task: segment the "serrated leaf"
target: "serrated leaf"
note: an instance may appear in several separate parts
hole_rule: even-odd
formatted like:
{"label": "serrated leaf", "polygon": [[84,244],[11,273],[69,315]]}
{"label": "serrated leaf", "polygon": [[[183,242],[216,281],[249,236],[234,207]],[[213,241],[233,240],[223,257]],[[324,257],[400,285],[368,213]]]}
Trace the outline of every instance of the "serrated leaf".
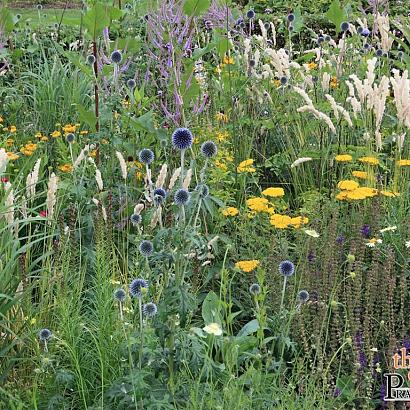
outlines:
{"label": "serrated leaf", "polygon": [[340,2],[339,0],[333,0],[332,4],[331,4],[329,9],[326,14],[326,17],[335,25],[336,33],[340,33],[341,27],[342,22],[347,20],[347,16],[345,10],[341,7]]}

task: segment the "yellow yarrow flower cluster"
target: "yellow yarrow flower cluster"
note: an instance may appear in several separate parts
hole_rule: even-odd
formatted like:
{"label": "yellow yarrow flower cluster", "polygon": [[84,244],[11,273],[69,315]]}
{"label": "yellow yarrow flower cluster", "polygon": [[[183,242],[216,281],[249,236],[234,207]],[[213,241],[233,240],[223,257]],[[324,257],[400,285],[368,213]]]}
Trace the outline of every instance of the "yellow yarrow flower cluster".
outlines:
{"label": "yellow yarrow flower cluster", "polygon": [[235,216],[239,214],[239,210],[237,208],[233,207],[227,207],[221,211],[224,216]]}
{"label": "yellow yarrow flower cluster", "polygon": [[242,271],[247,273],[251,272],[259,266],[260,262],[259,260],[245,260],[243,261],[239,261],[235,263],[235,267],[241,270]]}
{"label": "yellow yarrow flower cluster", "polygon": [[260,197],[254,197],[246,200],[246,203],[248,207],[251,211],[258,212],[272,212],[273,208],[269,206],[269,202],[266,198]]}
{"label": "yellow yarrow flower cluster", "polygon": [[349,162],[353,160],[352,156],[348,154],[340,154],[335,157],[335,160],[338,162]]}
{"label": "yellow yarrow flower cluster", "polygon": [[379,165],[380,161],[375,157],[367,156],[357,159],[359,160],[359,162],[370,165]]}
{"label": "yellow yarrow flower cluster", "polygon": [[377,189],[376,189],[369,187],[357,187],[357,188],[349,190],[343,189],[337,196],[336,194],[336,199],[341,200],[362,200],[368,198],[370,198],[376,196],[378,192]]}
{"label": "yellow yarrow flower cluster", "polygon": [[301,216],[295,217],[291,217],[287,215],[275,214],[273,214],[270,218],[270,224],[279,229],[285,229],[289,227],[293,227],[297,229],[301,227],[302,225],[306,225],[309,221],[310,220],[306,217]]}
{"label": "yellow yarrow flower cluster", "polygon": [[252,159],[248,159],[243,161],[238,165],[237,170],[238,173],[244,173],[246,172],[253,173],[257,170],[252,166],[254,162],[254,160]]}
{"label": "yellow yarrow flower cluster", "polygon": [[363,171],[353,171],[352,174],[354,177],[361,179],[367,179],[368,177],[368,176],[367,172]]}
{"label": "yellow yarrow flower cluster", "polygon": [[398,160],[397,163],[397,165],[401,167],[404,166],[410,166],[410,159],[401,159],[403,160]]}
{"label": "yellow yarrow flower cluster", "polygon": [[279,187],[270,187],[268,188],[267,188],[263,191],[262,192],[263,195],[275,198],[276,197],[283,197],[285,194],[284,189]]}
{"label": "yellow yarrow flower cluster", "polygon": [[71,133],[75,133],[77,129],[77,125],[67,124],[63,126],[62,129],[63,130],[65,134]]}
{"label": "yellow yarrow flower cluster", "polygon": [[338,188],[342,189],[340,190],[352,191],[358,188],[359,186],[359,185],[356,181],[352,180],[343,180],[338,183]]}

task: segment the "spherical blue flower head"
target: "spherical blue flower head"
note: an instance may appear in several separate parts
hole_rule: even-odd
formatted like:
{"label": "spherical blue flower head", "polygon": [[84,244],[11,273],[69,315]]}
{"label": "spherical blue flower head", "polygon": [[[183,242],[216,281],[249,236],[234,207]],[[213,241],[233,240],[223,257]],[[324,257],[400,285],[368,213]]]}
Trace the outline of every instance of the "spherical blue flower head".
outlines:
{"label": "spherical blue flower head", "polygon": [[370,48],[370,44],[369,43],[365,43],[363,47],[364,47],[365,50],[369,50]]}
{"label": "spherical blue flower head", "polygon": [[248,19],[253,19],[255,17],[255,13],[254,10],[251,9],[247,11],[247,15],[246,13]]}
{"label": "spherical blue flower head", "polygon": [[181,206],[185,205],[189,202],[190,198],[190,194],[186,189],[182,188],[178,190],[177,190],[174,196],[174,203],[175,201],[176,205]]}
{"label": "spherical blue flower head", "polygon": [[379,57],[383,56],[383,50],[381,49],[377,49],[376,52],[376,56]]}
{"label": "spherical blue flower head", "polygon": [[288,29],[291,33],[294,29],[294,26],[290,24],[289,23]]}
{"label": "spherical blue flower head", "polygon": [[49,329],[45,328],[43,329],[41,329],[39,333],[39,339],[44,342],[44,341],[48,341],[52,336],[52,332]]}
{"label": "spherical blue flower head", "polygon": [[145,148],[146,149],[142,149],[139,154],[139,161],[144,164],[148,165],[152,163],[154,161],[155,157],[153,151],[149,149]]}
{"label": "spherical blue flower head", "polygon": [[205,141],[201,146],[201,151],[202,155],[206,157],[206,158],[210,158],[214,157],[217,153],[217,148],[216,144],[212,141]]}
{"label": "spherical blue flower head", "polygon": [[115,290],[114,295],[114,299],[121,303],[125,301],[126,297],[126,293],[124,289],[120,288],[119,288]]}
{"label": "spherical blue flower head", "polygon": [[279,271],[283,276],[288,277],[292,276],[294,274],[295,268],[294,264],[290,261],[288,260],[284,260],[286,261],[282,261],[279,265]]}
{"label": "spherical blue flower head", "polygon": [[147,283],[144,279],[138,278],[132,281],[129,287],[129,291],[131,296],[134,297],[139,297],[139,299],[142,295],[142,289],[146,289],[148,288],[148,284]]}
{"label": "spherical blue flower head", "polygon": [[340,27],[341,31],[345,32],[349,30],[349,23],[347,22],[342,22]]}
{"label": "spherical blue flower head", "polygon": [[162,188],[156,188],[153,193],[154,201],[155,205],[160,206],[158,205],[162,205],[165,201],[167,195],[166,191]]}
{"label": "spherical blue flower head", "polygon": [[253,295],[256,295],[260,293],[261,291],[260,285],[256,283],[252,284],[249,288],[249,292]]}
{"label": "spherical blue flower head", "polygon": [[145,240],[144,240],[140,243],[139,248],[139,250],[142,256],[147,257],[151,256],[153,254],[154,248],[154,247],[151,241]]}
{"label": "spherical blue flower head", "polygon": [[184,150],[190,148],[193,142],[193,136],[190,130],[186,128],[178,128],[173,132],[172,137],[172,143],[174,147],[180,150]]}
{"label": "spherical blue flower head", "polygon": [[68,133],[66,136],[66,141],[69,143],[73,143],[75,139],[75,135],[72,133]]}
{"label": "spherical blue flower head", "polygon": [[95,63],[96,59],[94,55],[90,54],[91,55],[88,55],[86,60],[89,65],[93,65]]}
{"label": "spherical blue flower head", "polygon": [[365,37],[368,37],[370,34],[370,30],[367,28],[363,28],[362,32],[360,34]]}
{"label": "spherical blue flower head", "polygon": [[122,60],[122,55],[120,51],[118,50],[116,50],[112,52],[111,57],[111,61],[116,64],[119,64]]}
{"label": "spherical blue flower head", "polygon": [[310,296],[308,291],[304,290],[300,290],[298,294],[298,300],[303,303],[308,301]]}
{"label": "spherical blue flower head", "polygon": [[325,41],[328,42],[331,40],[331,37],[328,35],[325,36]]}
{"label": "spherical blue flower head", "polygon": [[397,58],[400,59],[402,59],[404,56],[404,52],[403,51],[399,51],[397,54]]}
{"label": "spherical blue flower head", "polygon": [[209,193],[209,187],[205,184],[199,184],[195,189],[195,191],[199,192],[199,194],[200,198],[204,199],[204,198],[208,197]]}
{"label": "spherical blue flower head", "polygon": [[133,79],[128,79],[126,85],[127,83],[127,87],[130,89],[134,89],[136,86],[136,81]]}
{"label": "spherical blue flower head", "polygon": [[42,10],[43,6],[41,4],[37,4],[36,8],[38,9],[36,10]]}
{"label": "spherical blue flower head", "polygon": [[17,20],[20,20],[22,16],[20,15],[22,14],[16,14],[16,16],[15,16]]}
{"label": "spherical blue flower head", "polygon": [[282,76],[281,78],[280,76],[280,84],[282,85],[286,85],[288,81],[287,77],[286,76]]}
{"label": "spherical blue flower head", "polygon": [[143,305],[143,314],[149,318],[151,318],[155,316],[157,312],[157,307],[155,303],[151,302],[148,303]]}
{"label": "spherical blue flower head", "polygon": [[131,10],[132,9],[132,5],[130,3],[126,3],[125,6],[125,7],[127,10]]}
{"label": "spherical blue flower head", "polygon": [[363,31],[363,27],[361,26],[359,26],[357,30],[358,34],[362,35]]}
{"label": "spherical blue flower head", "polygon": [[132,214],[130,218],[131,223],[135,226],[141,223],[142,222],[142,218],[140,214]]}
{"label": "spherical blue flower head", "polygon": [[317,44],[320,45],[325,41],[325,38],[323,36],[319,36],[317,39]]}
{"label": "spherical blue flower head", "polygon": [[292,13],[291,13],[287,15],[287,19],[289,22],[293,22],[295,19],[295,15]]}

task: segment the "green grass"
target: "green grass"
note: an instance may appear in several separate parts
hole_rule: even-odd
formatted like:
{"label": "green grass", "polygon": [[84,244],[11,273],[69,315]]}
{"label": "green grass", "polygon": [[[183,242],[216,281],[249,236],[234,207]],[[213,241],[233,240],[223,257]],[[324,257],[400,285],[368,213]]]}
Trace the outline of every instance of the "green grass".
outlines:
{"label": "green grass", "polygon": [[34,26],[47,25],[51,25],[55,23],[59,23],[61,19],[61,16],[63,16],[62,24],[72,24],[75,20],[80,18],[81,10],[77,9],[68,9],[64,11],[63,9],[43,9],[40,13],[35,9],[29,9],[25,8],[21,9],[14,9],[14,8],[10,10],[16,15],[19,14],[22,16],[20,24],[25,24],[27,20],[32,28]]}

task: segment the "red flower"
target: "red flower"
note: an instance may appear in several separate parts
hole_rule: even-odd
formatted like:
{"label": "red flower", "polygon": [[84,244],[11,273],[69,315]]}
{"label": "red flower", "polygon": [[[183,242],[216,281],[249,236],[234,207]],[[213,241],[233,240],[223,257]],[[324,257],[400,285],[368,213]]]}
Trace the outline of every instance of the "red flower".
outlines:
{"label": "red flower", "polygon": [[10,181],[9,180],[7,177],[2,177],[1,180],[2,183],[6,183]]}
{"label": "red flower", "polygon": [[45,211],[43,210],[39,212],[39,215],[42,217],[47,217],[47,211]]}

